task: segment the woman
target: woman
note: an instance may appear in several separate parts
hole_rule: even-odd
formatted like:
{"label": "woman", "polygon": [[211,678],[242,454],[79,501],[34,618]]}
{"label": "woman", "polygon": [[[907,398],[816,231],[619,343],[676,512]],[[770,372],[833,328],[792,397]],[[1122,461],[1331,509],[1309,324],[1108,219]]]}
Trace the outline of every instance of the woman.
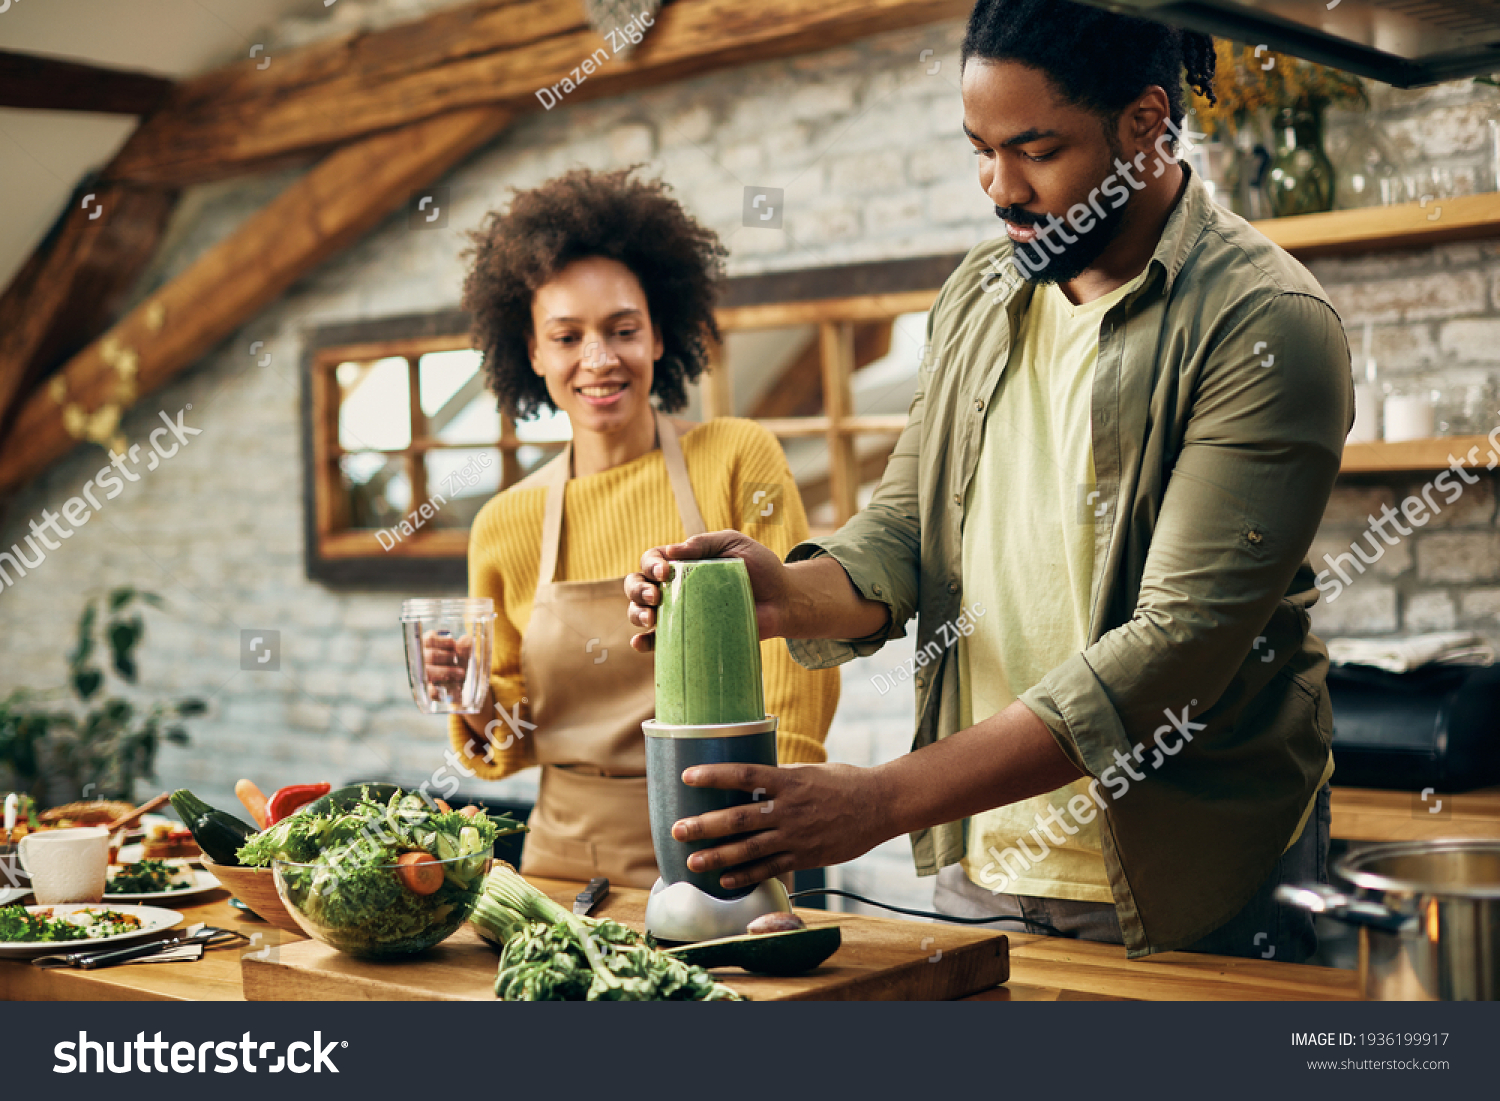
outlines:
{"label": "woman", "polygon": [[[452,717],[451,739],[480,778],[498,779],[540,763],[540,790],[524,846],[522,873],[579,880],[603,875],[618,883],[649,888],[657,875],[647,811],[643,722],[655,712],[652,656],[632,650],[623,583],[645,548],[724,528],[739,528],[783,554],[807,535],[806,518],[779,442],[756,423],[729,417],[697,425],[659,413],[681,409],[718,333],[712,310],[726,252],[714,233],[693,220],[658,181],[635,181],[630,170],[601,174],[579,169],[515,197],[508,213],[492,212],[474,234],[464,295],[489,383],[503,407],[522,419],[548,407],[568,414],[574,439],[563,455],[486,504],[472,526],[469,555],[470,595],[493,598],[497,613],[490,699],[483,714]],[[838,696],[838,672],[801,670],[778,641],[762,648],[767,709],[779,717],[778,754],[781,763],[819,762]],[[426,660],[434,683],[459,680],[467,652],[450,640],[428,638]],[[777,490],[782,504],[762,515]]]}

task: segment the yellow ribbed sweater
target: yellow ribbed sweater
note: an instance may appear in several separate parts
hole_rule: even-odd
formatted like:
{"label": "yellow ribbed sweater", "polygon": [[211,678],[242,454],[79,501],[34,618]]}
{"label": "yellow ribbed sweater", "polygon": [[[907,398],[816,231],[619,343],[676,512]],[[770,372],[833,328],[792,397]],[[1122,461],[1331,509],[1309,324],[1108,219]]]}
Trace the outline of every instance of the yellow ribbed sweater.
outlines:
{"label": "yellow ribbed sweater", "polygon": [[[754,421],[721,417],[696,426],[680,439],[694,494],[708,530],[740,529],[783,557],[808,534],[806,516],[778,440]],[[564,500],[564,529],[556,581],[581,581],[620,577],[638,570],[641,553],[652,547],[681,541],[685,535],[659,447],[632,462],[567,483]],[[468,556],[471,596],[492,598],[497,610],[491,683],[493,705],[508,712],[519,702],[521,716],[530,721],[521,669],[521,640],[532,611],[538,576],[546,485],[521,485],[500,493],[483,507],[472,524]],[[778,756],[781,763],[825,761],[824,741],[840,696],[838,670],[805,670],[792,660],[782,639],[762,642],[764,689],[768,713],[779,716]],[[450,738],[457,752],[473,746],[465,764],[483,779],[497,780],[537,763],[529,740],[518,739],[510,750],[494,748],[491,761],[484,760],[482,744],[458,715],[451,718]],[[783,487],[780,523],[744,523],[751,482]],[[622,623],[628,605],[621,591]]]}

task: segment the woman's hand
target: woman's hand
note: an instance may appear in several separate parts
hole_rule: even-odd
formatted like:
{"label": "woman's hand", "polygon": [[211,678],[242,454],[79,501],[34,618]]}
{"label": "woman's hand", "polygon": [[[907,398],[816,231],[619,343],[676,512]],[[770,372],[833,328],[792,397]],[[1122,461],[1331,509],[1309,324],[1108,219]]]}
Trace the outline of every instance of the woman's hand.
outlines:
{"label": "woman's hand", "polygon": [[641,572],[630,574],[623,585],[630,602],[629,621],[644,630],[631,638],[631,646],[642,653],[653,650],[657,607],[661,602],[661,583],[671,578],[671,562],[716,558],[739,558],[745,562],[755,603],[757,625],[761,639],[782,637],[787,620],[787,607],[791,589],[787,568],[774,552],[738,531],[728,530],[694,536],[682,543],[650,549],[641,556]]}
{"label": "woman's hand", "polygon": [[473,637],[466,636],[455,639],[446,632],[429,631],[424,634],[422,640],[423,659],[430,699],[441,699],[441,690],[446,687],[454,691],[460,691],[465,681],[468,664],[473,648]]}
{"label": "woman's hand", "polygon": [[750,792],[754,801],[740,806],[680,820],[671,827],[674,840],[689,842],[745,835],[733,842],[692,854],[687,863],[694,872],[733,869],[720,878],[725,889],[739,889],[788,872],[843,863],[866,853],[898,832],[888,825],[884,810],[888,805],[879,771],[842,764],[797,764],[778,767],[743,764],[693,766],[682,774],[686,784]]}

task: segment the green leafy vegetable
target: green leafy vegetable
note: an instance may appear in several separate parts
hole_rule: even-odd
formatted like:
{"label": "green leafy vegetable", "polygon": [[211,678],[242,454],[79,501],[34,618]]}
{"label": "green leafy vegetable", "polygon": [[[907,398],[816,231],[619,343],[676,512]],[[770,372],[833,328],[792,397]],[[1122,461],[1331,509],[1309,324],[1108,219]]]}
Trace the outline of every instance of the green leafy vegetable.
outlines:
{"label": "green leafy vegetable", "polygon": [[0,908],[0,941],[13,942],[46,942],[85,939],[89,935],[84,927],[75,923],[40,914],[32,914],[20,905],[11,905]]}
{"label": "green leafy vegetable", "polygon": [[[0,941],[15,942],[57,942],[101,938],[134,931],[140,928],[140,921],[136,916],[112,910],[75,911],[67,917],[57,918],[46,912],[31,913],[19,904],[0,908]],[[86,918],[82,923],[73,918],[80,913]]]}
{"label": "green leafy vegetable", "polygon": [[[265,867],[278,860],[289,904],[320,929],[321,936],[339,950],[362,955],[395,955],[421,949],[454,932],[466,919],[481,889],[496,836],[525,828],[507,816],[496,818],[441,810],[420,796],[395,790],[384,803],[366,795],[344,809],[312,803],[246,841],[237,854],[241,865]],[[442,883],[434,890],[422,893],[412,890],[399,871],[398,860],[406,853],[425,853],[442,863]]]}
{"label": "green leafy vegetable", "polygon": [[147,858],[125,867],[115,874],[106,885],[105,894],[144,894],[187,889],[194,885],[191,880],[174,879],[179,873],[179,866],[169,864],[163,860]]}
{"label": "green leafy vegetable", "polygon": [[616,921],[575,916],[533,887],[507,866],[497,866],[488,877],[471,919],[487,936],[503,945],[495,989],[500,999],[522,1001],[563,1000],[614,1001],[679,1000],[743,1000],[733,990],[716,982],[706,970],[685,963],[655,948],[648,939]]}

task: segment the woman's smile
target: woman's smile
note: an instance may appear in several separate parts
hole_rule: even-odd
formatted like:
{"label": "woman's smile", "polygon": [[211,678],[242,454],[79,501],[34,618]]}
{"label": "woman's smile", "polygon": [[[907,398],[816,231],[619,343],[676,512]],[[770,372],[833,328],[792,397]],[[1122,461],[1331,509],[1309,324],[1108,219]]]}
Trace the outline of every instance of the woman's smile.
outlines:
{"label": "woman's smile", "polygon": [[618,401],[629,387],[629,381],[620,380],[603,383],[596,383],[576,388],[575,392],[590,405],[596,407],[606,407]]}

